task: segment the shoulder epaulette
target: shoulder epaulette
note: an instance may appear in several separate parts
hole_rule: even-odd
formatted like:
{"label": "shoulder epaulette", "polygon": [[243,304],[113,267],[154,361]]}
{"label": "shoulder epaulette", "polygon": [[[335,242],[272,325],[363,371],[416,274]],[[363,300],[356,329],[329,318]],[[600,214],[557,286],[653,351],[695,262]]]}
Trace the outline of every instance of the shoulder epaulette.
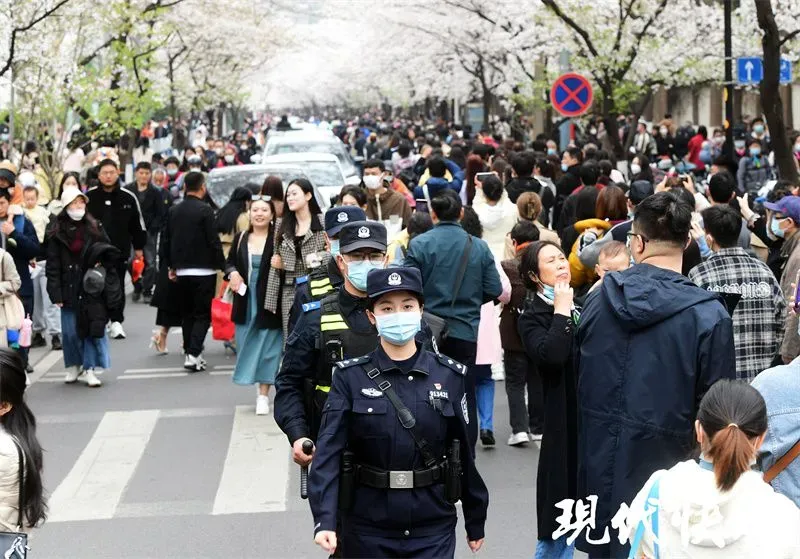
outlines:
{"label": "shoulder epaulette", "polygon": [[442,354],[437,353],[436,356],[437,360],[443,365],[449,368],[455,372],[461,375],[465,375],[467,370],[466,366]]}
{"label": "shoulder epaulette", "polygon": [[311,311],[320,309],[321,307],[321,302],[319,301],[315,301],[307,303],[306,303],[302,305],[303,312],[306,313]]}
{"label": "shoulder epaulette", "polygon": [[345,369],[357,365],[363,365],[369,361],[369,356],[364,356],[345,360],[336,363],[336,366],[340,369]]}
{"label": "shoulder epaulette", "polygon": [[309,278],[308,274],[304,276],[298,277],[296,280],[296,285],[300,285],[308,282]]}

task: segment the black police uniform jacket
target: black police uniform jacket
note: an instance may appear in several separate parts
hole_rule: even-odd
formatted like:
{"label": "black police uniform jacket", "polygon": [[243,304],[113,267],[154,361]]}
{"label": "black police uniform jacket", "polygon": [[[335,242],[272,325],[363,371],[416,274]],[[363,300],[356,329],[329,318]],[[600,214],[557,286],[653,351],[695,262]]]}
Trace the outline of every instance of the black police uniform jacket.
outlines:
{"label": "black police uniform jacket", "polygon": [[[405,371],[388,357],[381,347],[365,357],[340,362],[334,370],[332,386],[325,406],[313,464],[309,478],[309,496],[316,531],[337,529],[339,478],[342,452],[348,450],[354,453],[354,463],[386,470],[425,470],[424,461],[411,435],[400,423],[394,407],[367,375],[367,371],[377,367],[415,417],[422,436],[431,443],[435,456],[444,458],[450,441],[459,439],[462,474],[462,501],[467,535],[470,540],[483,539],[489,492],[476,468],[468,441],[467,423],[478,419],[468,415],[465,393],[465,367],[448,357],[425,350],[418,342],[414,361],[409,360]],[[447,533],[455,528],[457,520],[456,508],[445,500],[444,483],[421,488],[407,489],[378,489],[357,484],[351,510],[342,514],[342,532],[376,535],[390,537],[424,537]],[[439,398],[439,411],[431,404],[434,397]]]}

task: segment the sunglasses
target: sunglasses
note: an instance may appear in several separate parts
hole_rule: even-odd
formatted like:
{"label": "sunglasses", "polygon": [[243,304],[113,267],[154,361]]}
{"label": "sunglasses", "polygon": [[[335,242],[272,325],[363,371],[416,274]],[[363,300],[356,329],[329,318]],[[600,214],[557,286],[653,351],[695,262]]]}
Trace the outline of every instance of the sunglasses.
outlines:
{"label": "sunglasses", "polygon": [[261,200],[262,201],[269,202],[271,201],[271,197],[267,195],[253,195],[251,198],[252,201],[257,201]]}

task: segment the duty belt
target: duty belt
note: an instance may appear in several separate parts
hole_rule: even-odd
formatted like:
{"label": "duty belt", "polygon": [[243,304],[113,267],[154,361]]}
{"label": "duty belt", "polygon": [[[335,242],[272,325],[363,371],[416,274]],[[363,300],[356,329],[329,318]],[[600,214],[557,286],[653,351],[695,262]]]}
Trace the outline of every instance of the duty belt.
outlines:
{"label": "duty belt", "polygon": [[379,489],[410,489],[426,487],[445,482],[446,463],[444,462],[432,468],[420,470],[396,471],[388,471],[361,464],[355,464],[355,479],[358,484]]}

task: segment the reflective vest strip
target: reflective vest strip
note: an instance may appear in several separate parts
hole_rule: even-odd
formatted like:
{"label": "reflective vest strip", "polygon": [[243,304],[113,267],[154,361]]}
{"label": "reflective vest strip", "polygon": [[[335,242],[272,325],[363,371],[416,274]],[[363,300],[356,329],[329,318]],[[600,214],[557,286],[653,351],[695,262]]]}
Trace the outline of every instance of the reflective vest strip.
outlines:
{"label": "reflective vest strip", "polygon": [[344,330],[349,329],[346,323],[342,322],[329,322],[321,324],[321,331]]}
{"label": "reflective vest strip", "polygon": [[320,319],[322,324],[332,322],[342,322],[344,321],[343,317],[339,314],[331,314],[325,315],[323,314]]}
{"label": "reflective vest strip", "polygon": [[311,288],[326,287],[331,285],[329,279],[325,278],[326,279],[311,281],[309,284]]}
{"label": "reflective vest strip", "polygon": [[330,292],[334,288],[329,284],[322,287],[312,288],[310,291],[312,296],[316,297],[322,295],[324,295]]}
{"label": "reflective vest strip", "polygon": [[329,392],[331,388],[330,386],[326,386],[316,385],[316,390],[317,390],[328,393]]}

